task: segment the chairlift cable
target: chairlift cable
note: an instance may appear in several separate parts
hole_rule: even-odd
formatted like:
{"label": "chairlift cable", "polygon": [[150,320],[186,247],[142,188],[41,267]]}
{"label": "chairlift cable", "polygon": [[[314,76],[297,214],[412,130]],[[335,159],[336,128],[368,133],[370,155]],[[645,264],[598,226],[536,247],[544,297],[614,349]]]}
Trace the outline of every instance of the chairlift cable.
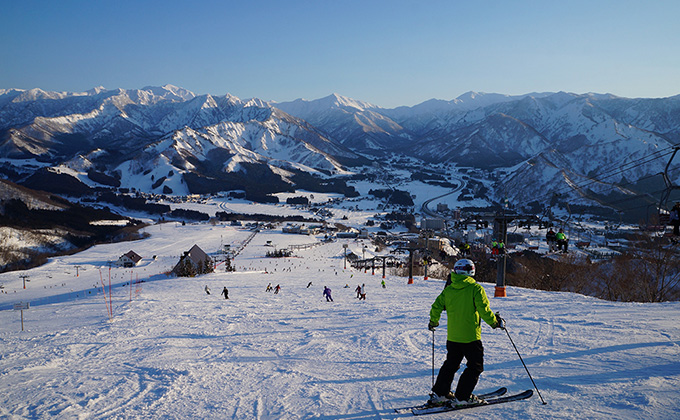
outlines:
{"label": "chairlift cable", "polygon": [[[637,160],[625,164],[620,168],[610,173],[605,172],[601,174],[590,176],[588,181],[580,185],[576,182],[572,181],[575,187],[567,185],[559,188],[555,191],[551,192],[550,195],[546,194],[537,198],[538,202],[546,199],[566,193],[582,188],[586,187],[596,182],[605,182],[603,180],[622,173],[655,160],[672,154],[675,151],[666,151],[672,148],[677,150],[677,147],[672,146],[644,156]],[[639,180],[647,179],[659,175],[657,174],[645,176]],[[666,153],[659,156],[653,156],[664,152]],[[632,182],[629,182],[622,185],[628,185]]]}

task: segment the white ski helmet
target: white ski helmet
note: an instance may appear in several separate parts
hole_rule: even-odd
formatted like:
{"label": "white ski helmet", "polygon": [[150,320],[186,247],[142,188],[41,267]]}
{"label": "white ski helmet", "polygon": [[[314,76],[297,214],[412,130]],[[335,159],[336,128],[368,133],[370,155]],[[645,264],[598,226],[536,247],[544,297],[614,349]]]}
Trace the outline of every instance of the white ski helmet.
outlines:
{"label": "white ski helmet", "polygon": [[474,262],[468,259],[462,259],[457,261],[454,265],[453,271],[457,274],[462,274],[470,276],[475,276],[475,267]]}

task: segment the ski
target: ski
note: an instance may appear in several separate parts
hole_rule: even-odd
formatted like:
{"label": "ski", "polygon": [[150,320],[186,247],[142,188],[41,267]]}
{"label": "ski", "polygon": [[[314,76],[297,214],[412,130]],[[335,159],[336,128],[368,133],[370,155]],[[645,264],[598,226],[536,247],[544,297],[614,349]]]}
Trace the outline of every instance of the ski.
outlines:
{"label": "ski", "polygon": [[448,405],[422,408],[414,408],[411,410],[414,415],[421,415],[438,413],[473,408],[509,402],[522,400],[530,398],[533,394],[533,390],[526,390],[524,392],[507,396],[503,396],[495,398],[486,399],[484,404],[453,406]]}
{"label": "ski", "polygon": [[[490,398],[499,397],[503,395],[507,392],[507,388],[502,387],[497,390],[482,394],[479,394],[478,397],[485,399]],[[395,412],[400,413],[406,413],[410,412],[415,409],[433,408],[434,407],[426,403],[421,405],[398,408],[395,408]],[[439,408],[438,406],[434,408]]]}

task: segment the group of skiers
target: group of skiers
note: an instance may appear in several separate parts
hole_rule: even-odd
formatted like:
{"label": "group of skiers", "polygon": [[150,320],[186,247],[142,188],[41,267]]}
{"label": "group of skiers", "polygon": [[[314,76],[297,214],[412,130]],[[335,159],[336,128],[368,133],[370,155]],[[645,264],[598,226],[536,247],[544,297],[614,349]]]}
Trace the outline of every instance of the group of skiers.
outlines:
{"label": "group of skiers", "polygon": [[[560,228],[557,233],[551,228],[550,228],[546,234],[546,241],[549,248],[549,252],[553,253],[559,251],[563,253],[568,253],[568,239],[563,229]],[[673,234],[680,237],[680,203],[676,203],[675,207],[671,210],[670,217],[671,223],[674,227]],[[496,256],[505,254],[506,250],[506,245],[503,239],[493,239],[490,245],[492,258]],[[469,257],[471,253],[471,247],[469,243],[465,242],[461,242],[458,246],[459,252],[460,255],[465,258]]]}
{"label": "group of skiers", "polygon": [[552,228],[550,228],[546,234],[546,241],[549,248],[549,252],[554,252],[559,251],[563,253],[568,253],[568,240],[562,228],[560,228],[556,234]]}
{"label": "group of skiers", "polygon": [[[366,300],[365,283],[357,286],[355,290],[357,294],[356,298],[360,300]],[[333,302],[332,293],[331,289],[324,285],[323,296],[327,302]],[[269,292],[273,291],[277,295],[281,289],[281,287],[278,283],[274,288],[270,282],[264,291]],[[225,300],[229,299],[228,290],[225,286],[220,294],[224,296]],[[205,284],[204,290],[207,295],[211,295],[211,289]],[[382,288],[386,288],[386,284],[383,278],[381,282]],[[310,281],[307,286],[307,288],[312,287],[312,282]],[[344,287],[349,289],[349,284]]]}
{"label": "group of skiers", "polygon": [[[225,300],[227,300],[229,299],[228,290],[225,286],[220,294],[220,295],[224,295]],[[211,291],[207,284],[204,289],[207,295],[211,295]]]}
{"label": "group of skiers", "polygon": [[492,254],[493,255],[501,255],[505,253],[505,244],[502,239],[497,240],[499,241],[493,240],[491,244]]}
{"label": "group of skiers", "polygon": [[268,284],[265,290],[267,292],[271,292],[273,289],[274,293],[274,294],[278,294],[281,288],[282,287],[278,284],[274,287],[272,287],[271,283],[268,283]]}
{"label": "group of skiers", "polygon": [[363,285],[358,285],[355,291],[357,294],[356,298],[357,298],[360,300],[366,300],[366,297],[365,284],[361,284]]}
{"label": "group of skiers", "polygon": [[[366,300],[365,283],[360,285],[359,284],[355,290],[357,294],[356,298],[360,300]],[[327,302],[333,302],[331,294],[331,289],[324,285],[323,295],[326,299]],[[381,284],[384,289],[385,287],[385,283],[383,279]],[[350,287],[347,284],[345,287],[346,288]]]}

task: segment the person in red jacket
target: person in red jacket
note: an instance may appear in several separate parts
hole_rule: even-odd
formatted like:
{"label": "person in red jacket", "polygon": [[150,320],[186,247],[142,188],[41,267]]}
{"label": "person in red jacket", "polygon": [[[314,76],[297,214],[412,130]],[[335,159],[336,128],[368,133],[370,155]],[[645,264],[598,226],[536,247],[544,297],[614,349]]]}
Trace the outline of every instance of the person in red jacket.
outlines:
{"label": "person in red jacket", "polygon": [[[433,303],[430,312],[429,330],[433,331],[438,326],[441,312],[447,310],[447,358],[442,366],[432,389],[433,393],[429,401],[430,405],[441,405],[449,403],[454,405],[483,404],[484,402],[472,393],[483,370],[483,348],[481,340],[481,331],[480,318],[493,328],[504,328],[504,322],[498,313],[494,314],[490,308],[489,300],[483,287],[474,280],[475,266],[470,259],[461,259],[455,263],[453,271],[450,275],[450,281]],[[455,393],[451,393],[451,386],[455,375],[464,357],[466,361],[466,367],[459,379]]]}

